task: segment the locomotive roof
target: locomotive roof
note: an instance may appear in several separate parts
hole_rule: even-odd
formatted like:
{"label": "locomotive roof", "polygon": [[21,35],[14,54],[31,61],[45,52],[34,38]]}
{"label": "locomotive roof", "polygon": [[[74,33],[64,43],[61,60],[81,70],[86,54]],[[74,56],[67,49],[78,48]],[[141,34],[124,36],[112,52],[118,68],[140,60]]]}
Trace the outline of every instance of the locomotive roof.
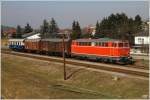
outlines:
{"label": "locomotive roof", "polygon": [[[51,39],[52,38],[48,39],[41,39],[41,41],[45,41],[58,42],[62,42],[62,39],[55,38]],[[71,39],[64,39],[64,41],[69,41]]]}
{"label": "locomotive roof", "polygon": [[119,41],[121,40],[107,38],[101,38],[97,39],[78,39],[74,41],[81,42],[99,42],[102,41],[100,42],[113,41]]}

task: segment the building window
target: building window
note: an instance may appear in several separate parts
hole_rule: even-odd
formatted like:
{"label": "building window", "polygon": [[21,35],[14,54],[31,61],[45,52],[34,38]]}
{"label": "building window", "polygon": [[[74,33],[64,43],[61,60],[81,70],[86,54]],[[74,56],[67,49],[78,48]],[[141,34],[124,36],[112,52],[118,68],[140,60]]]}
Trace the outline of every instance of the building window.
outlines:
{"label": "building window", "polygon": [[141,43],[141,38],[138,38],[138,42]]}
{"label": "building window", "polygon": [[138,43],[140,44],[144,44],[144,38],[138,38]]}

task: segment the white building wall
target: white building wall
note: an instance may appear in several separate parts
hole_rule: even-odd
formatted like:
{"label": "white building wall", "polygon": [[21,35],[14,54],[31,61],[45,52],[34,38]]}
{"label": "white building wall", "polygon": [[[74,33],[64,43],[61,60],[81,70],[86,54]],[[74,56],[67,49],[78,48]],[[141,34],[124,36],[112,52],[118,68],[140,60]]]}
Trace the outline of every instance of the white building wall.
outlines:
{"label": "white building wall", "polygon": [[149,36],[136,36],[135,39],[135,44],[149,44]]}

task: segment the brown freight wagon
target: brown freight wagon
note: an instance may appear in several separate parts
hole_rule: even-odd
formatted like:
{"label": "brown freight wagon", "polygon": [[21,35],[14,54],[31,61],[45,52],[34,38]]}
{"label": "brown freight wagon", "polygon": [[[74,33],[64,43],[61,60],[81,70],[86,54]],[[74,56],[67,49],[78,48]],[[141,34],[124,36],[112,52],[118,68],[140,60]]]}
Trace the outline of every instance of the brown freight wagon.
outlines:
{"label": "brown freight wagon", "polygon": [[[41,39],[41,43],[40,41],[41,46],[42,47],[40,47],[42,52],[44,52],[54,55],[62,55],[63,47],[62,39]],[[71,53],[71,41],[72,40],[68,39],[63,40],[65,41],[65,51],[66,55],[70,55]]]}
{"label": "brown freight wagon", "polygon": [[28,39],[24,41],[25,47],[25,48],[27,51],[38,52],[40,51],[40,43],[41,39]]}

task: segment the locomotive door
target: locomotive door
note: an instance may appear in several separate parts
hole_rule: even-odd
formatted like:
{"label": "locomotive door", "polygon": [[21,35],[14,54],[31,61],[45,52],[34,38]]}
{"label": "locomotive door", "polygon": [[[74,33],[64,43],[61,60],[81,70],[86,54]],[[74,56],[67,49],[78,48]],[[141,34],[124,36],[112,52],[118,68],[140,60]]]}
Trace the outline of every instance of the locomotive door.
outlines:
{"label": "locomotive door", "polygon": [[112,43],[110,50],[110,55],[112,56],[116,55],[115,54],[116,43]]}

